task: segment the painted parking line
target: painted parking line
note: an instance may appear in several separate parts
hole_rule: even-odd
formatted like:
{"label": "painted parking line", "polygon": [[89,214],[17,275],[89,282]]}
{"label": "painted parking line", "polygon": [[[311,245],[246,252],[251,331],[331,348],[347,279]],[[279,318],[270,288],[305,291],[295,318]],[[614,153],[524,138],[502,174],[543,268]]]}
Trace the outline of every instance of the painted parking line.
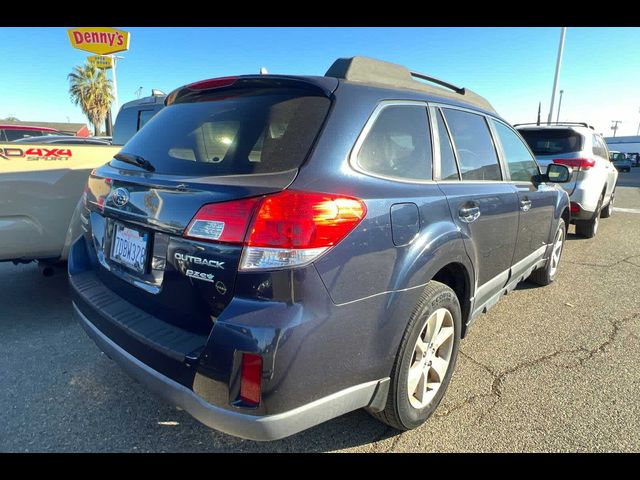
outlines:
{"label": "painted parking line", "polygon": [[618,207],[614,207],[614,211],[617,212],[631,213],[635,213],[640,214],[640,209],[624,208]]}

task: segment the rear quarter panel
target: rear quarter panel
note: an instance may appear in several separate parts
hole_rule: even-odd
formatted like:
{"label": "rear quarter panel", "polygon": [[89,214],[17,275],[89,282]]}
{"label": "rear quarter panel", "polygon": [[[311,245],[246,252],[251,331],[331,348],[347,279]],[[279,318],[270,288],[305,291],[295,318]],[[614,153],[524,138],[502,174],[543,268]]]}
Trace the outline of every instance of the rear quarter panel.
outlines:
{"label": "rear quarter panel", "polygon": [[51,258],[60,257],[72,216],[91,170],[107,162],[120,150],[120,146],[48,145],[1,143],[0,148],[0,260]]}

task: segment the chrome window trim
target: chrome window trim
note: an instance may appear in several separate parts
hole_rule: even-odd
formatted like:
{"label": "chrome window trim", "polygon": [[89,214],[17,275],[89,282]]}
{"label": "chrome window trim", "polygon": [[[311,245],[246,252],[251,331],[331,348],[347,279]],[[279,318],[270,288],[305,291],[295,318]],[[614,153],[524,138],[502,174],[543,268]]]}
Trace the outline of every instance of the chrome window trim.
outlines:
{"label": "chrome window trim", "polygon": [[431,135],[432,165],[431,180],[415,180],[399,177],[388,176],[368,171],[360,166],[357,159],[363,144],[380,114],[386,108],[393,106],[414,106],[423,107],[427,116],[427,125],[431,128],[431,122],[429,112],[429,105],[427,101],[407,100],[383,100],[378,103],[369,117],[362,130],[358,136],[350,153],[348,159],[349,166],[354,170],[360,173],[371,177],[398,182],[412,184],[435,184],[433,171],[435,156],[433,136],[433,132],[424,132]]}

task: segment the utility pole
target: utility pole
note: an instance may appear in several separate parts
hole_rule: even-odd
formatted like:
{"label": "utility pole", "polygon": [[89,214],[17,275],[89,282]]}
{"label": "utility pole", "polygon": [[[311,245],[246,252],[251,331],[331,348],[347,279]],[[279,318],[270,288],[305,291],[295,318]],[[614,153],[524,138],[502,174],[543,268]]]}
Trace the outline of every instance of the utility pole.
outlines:
{"label": "utility pole", "polygon": [[563,93],[563,90],[560,90],[559,102],[558,107],[556,123],[560,122],[559,121],[559,118],[561,106]]}
{"label": "utility pole", "polygon": [[624,123],[622,121],[614,120],[613,119],[613,124],[611,128],[614,132],[613,138],[614,136],[615,138],[617,131],[618,127],[619,129],[618,124]]}
{"label": "utility pole", "polygon": [[[639,123],[637,133],[637,135],[635,136],[640,136],[640,121]],[[640,110],[639,108],[639,112],[640,114]]]}
{"label": "utility pole", "polygon": [[136,97],[137,98],[139,99],[142,93],[143,88],[141,85],[136,91],[135,93]]}
{"label": "utility pole", "polygon": [[559,77],[562,58],[564,46],[566,31],[566,27],[562,27],[556,67],[554,80],[551,101],[548,117],[547,123],[550,124],[552,120],[552,115],[554,107],[555,96],[557,88]]}
{"label": "utility pole", "polygon": [[539,105],[537,119],[537,126],[540,126],[541,114],[541,102],[539,102]]}

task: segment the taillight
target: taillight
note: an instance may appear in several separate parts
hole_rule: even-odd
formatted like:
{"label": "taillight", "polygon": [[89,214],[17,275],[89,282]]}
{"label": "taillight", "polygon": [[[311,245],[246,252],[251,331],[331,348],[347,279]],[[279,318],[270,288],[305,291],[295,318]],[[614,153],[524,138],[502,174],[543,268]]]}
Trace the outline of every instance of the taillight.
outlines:
{"label": "taillight", "polygon": [[113,178],[95,176],[95,169],[91,173],[83,192],[83,201],[85,206],[88,206],[89,192],[92,191],[96,199],[95,203],[102,212],[104,209],[104,203],[106,199],[111,192],[111,188],[113,184]]}
{"label": "taillight", "polygon": [[248,406],[257,406],[260,404],[261,394],[262,360],[262,356],[248,353],[243,353],[241,363],[240,396],[241,401]]}
{"label": "taillight", "polygon": [[366,206],[362,200],[352,197],[323,193],[286,190],[282,192],[262,197],[205,205],[198,212],[185,231],[184,236],[203,240],[241,244],[245,246],[239,268],[243,270],[272,269],[303,265],[309,263],[347,236],[366,215]]}
{"label": "taillight", "polygon": [[581,170],[587,170],[590,168],[595,166],[595,160],[587,158],[574,158],[570,159],[554,159],[553,163],[565,165],[573,168],[577,168]]}
{"label": "taillight", "polygon": [[260,200],[260,198],[250,198],[241,200],[204,205],[192,220],[186,230],[185,237],[190,238],[229,243],[243,243],[248,224],[250,220],[253,209]]}
{"label": "taillight", "polygon": [[581,208],[577,203],[573,202],[571,202],[570,205],[570,210],[571,214],[576,214],[580,213]]}
{"label": "taillight", "polygon": [[311,262],[350,233],[366,214],[366,207],[363,201],[356,198],[330,194],[293,191],[288,190],[264,198],[255,214],[245,241],[246,246],[241,259],[240,270],[272,269],[303,265]]}

